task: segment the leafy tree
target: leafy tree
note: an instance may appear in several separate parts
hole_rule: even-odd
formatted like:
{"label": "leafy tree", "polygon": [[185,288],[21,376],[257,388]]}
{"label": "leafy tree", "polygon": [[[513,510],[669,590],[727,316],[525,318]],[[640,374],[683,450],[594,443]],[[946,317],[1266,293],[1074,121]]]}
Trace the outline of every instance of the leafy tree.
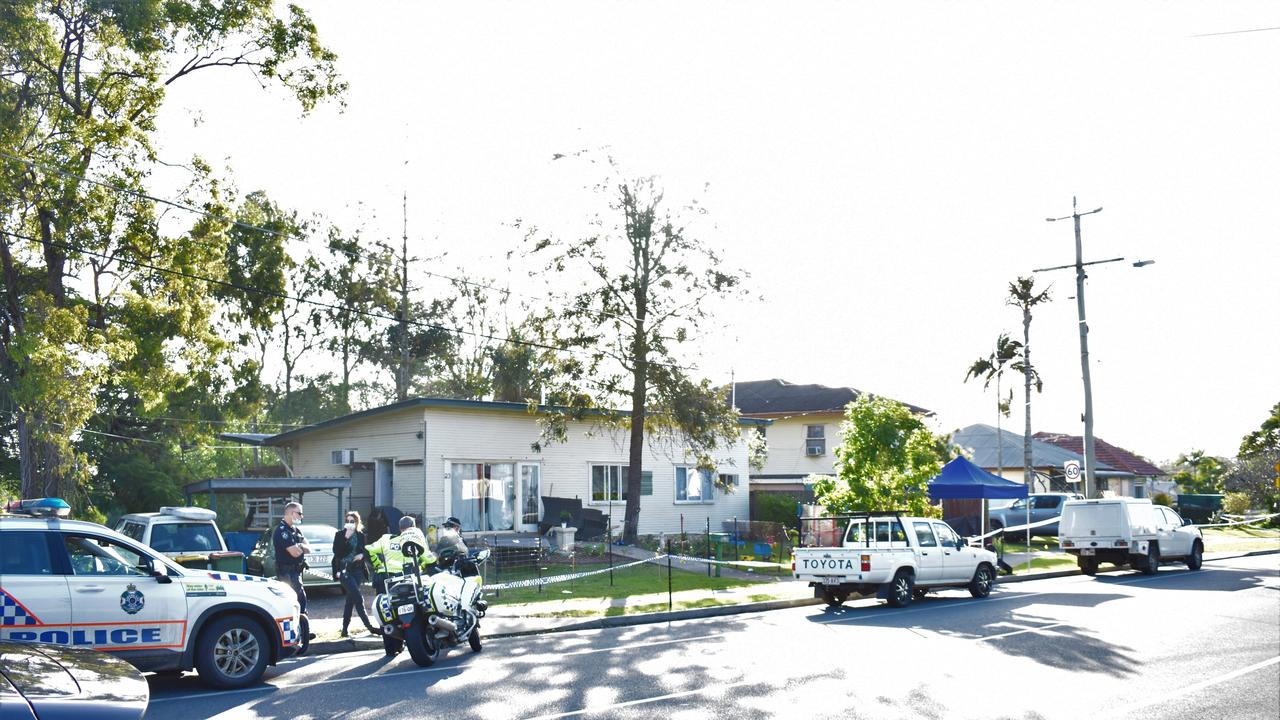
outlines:
{"label": "leafy tree", "polygon": [[983,389],[987,389],[994,379],[996,385],[997,407],[997,461],[1001,472],[1004,468],[1003,455],[1003,438],[1001,430],[1001,417],[1009,417],[1012,394],[1010,389],[1007,401],[1001,392],[1001,382],[1005,366],[1017,358],[1022,344],[1015,340],[1010,340],[1008,333],[1001,333],[997,339],[996,347],[988,357],[975,360],[965,375],[965,382],[972,378],[982,378],[984,382]]}
{"label": "leafy tree", "polygon": [[[22,495],[28,496],[52,489],[63,495],[88,476],[87,464],[72,445],[91,415],[84,407],[105,387],[140,402],[143,409],[159,407],[168,391],[182,388],[179,369],[203,365],[217,347],[201,322],[209,292],[205,284],[179,275],[193,266],[207,273],[208,252],[222,247],[220,222],[198,221],[187,239],[162,238],[155,228],[149,201],[126,200],[109,185],[140,195],[154,153],[149,141],[167,84],[211,67],[246,67],[261,83],[276,82],[292,91],[306,112],[324,98],[340,95],[344,88],[333,69],[334,55],[320,45],[314,25],[302,10],[290,6],[286,18],[276,18],[270,0],[211,3],[195,0],[156,2],[99,2],[95,0],[11,0],[0,17],[0,148],[0,268],[3,272],[4,311],[0,368],[15,404],[13,424]],[[140,371],[151,365],[151,385],[139,384],[134,376],[115,377],[118,366]],[[142,291],[158,285],[159,297]],[[165,279],[144,276],[169,271]]]}
{"label": "leafy tree", "polygon": [[1009,293],[1006,303],[1017,307],[1021,310],[1024,338],[1021,344],[1021,357],[1013,366],[1014,370],[1022,373],[1024,377],[1025,419],[1024,434],[1024,483],[1031,488],[1033,477],[1032,450],[1031,389],[1034,385],[1037,393],[1042,392],[1043,384],[1037,370],[1030,360],[1030,343],[1029,330],[1032,318],[1032,309],[1037,306],[1050,300],[1050,289],[1037,292],[1034,288],[1034,279],[1030,277],[1019,277],[1009,284]]}
{"label": "leafy tree", "polygon": [[915,515],[939,516],[940,510],[928,502],[927,483],[940,472],[949,455],[949,436],[935,434],[903,404],[890,399],[863,395],[846,407],[844,421],[841,426],[841,444],[836,449],[835,477],[824,476],[814,483],[815,499],[834,515],[862,511],[904,510]]}
{"label": "leafy tree", "polygon": [[1171,479],[1177,483],[1182,492],[1194,494],[1201,493],[1222,493],[1224,479],[1228,470],[1228,463],[1223,459],[1207,455],[1202,450],[1194,450],[1187,454],[1180,455],[1175,462],[1175,470],[1170,473]]}
{"label": "leafy tree", "polygon": [[374,315],[391,314],[397,302],[391,289],[395,284],[395,261],[385,246],[378,246],[375,252],[365,253],[359,230],[349,235],[331,226],[326,247],[327,254],[319,281],[322,290],[330,301],[319,319],[329,331],[323,346],[340,360],[339,388],[335,415],[348,414],[352,408],[351,394],[354,382],[353,374],[368,358],[361,350],[361,341],[371,334],[375,324]]}
{"label": "leafy tree", "polygon": [[[529,231],[533,254],[551,255],[544,271],[562,278],[565,271],[580,270],[587,279],[581,288],[556,298],[555,310],[541,329],[548,343],[571,350],[556,357],[555,377],[548,381],[550,401],[567,409],[544,417],[544,441],[564,441],[568,419],[588,418],[629,433],[629,460],[623,542],[637,543],[643,452],[647,438],[670,438],[704,468],[713,467],[712,453],[718,448],[742,440],[736,412],[727,401],[727,392],[689,374],[682,349],[708,316],[709,300],[740,294],[741,277],[722,268],[719,257],[691,234],[684,217],[704,212],[694,205],[675,215],[665,207],[663,193],[652,177],[633,180],[611,180],[596,187],[598,192],[616,194],[608,200],[609,215],[594,218],[591,232],[570,242],[538,237],[537,229]],[[629,414],[591,414],[621,403],[629,407]]]}
{"label": "leafy tree", "polygon": [[506,340],[492,350],[493,376],[492,387],[494,400],[501,401],[534,403],[540,399],[543,387],[554,365],[554,358],[549,349],[535,342],[537,318],[531,317],[519,326],[509,329]]}
{"label": "leafy tree", "polygon": [[[407,334],[410,388],[417,394],[430,393],[430,381],[439,375],[444,359],[452,352],[456,341],[454,333],[445,325],[451,305],[451,300],[437,299],[429,302],[411,301]],[[400,323],[381,319],[382,326],[361,342],[359,347],[361,359],[384,373],[389,381],[383,388],[396,388],[401,366],[401,338],[404,332]],[[383,399],[397,397],[396,393],[390,390],[382,390]],[[387,316],[385,309],[379,313]]]}
{"label": "leafy tree", "polygon": [[1245,436],[1242,440],[1239,452],[1239,456],[1248,456],[1270,451],[1280,451],[1280,401],[1272,407],[1270,416],[1262,422],[1260,429]]}

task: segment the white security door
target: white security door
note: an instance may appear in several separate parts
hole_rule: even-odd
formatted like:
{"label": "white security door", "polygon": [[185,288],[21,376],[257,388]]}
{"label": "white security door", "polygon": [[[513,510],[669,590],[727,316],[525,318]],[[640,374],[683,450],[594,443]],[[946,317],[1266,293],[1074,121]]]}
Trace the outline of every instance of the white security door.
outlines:
{"label": "white security door", "polygon": [[393,482],[394,478],[394,461],[389,459],[375,459],[374,500],[374,506],[390,506],[394,504]]}
{"label": "white security door", "polygon": [[540,496],[540,466],[535,464],[520,464],[519,469],[520,485],[520,529],[529,532],[536,532],[542,516],[542,512]]}

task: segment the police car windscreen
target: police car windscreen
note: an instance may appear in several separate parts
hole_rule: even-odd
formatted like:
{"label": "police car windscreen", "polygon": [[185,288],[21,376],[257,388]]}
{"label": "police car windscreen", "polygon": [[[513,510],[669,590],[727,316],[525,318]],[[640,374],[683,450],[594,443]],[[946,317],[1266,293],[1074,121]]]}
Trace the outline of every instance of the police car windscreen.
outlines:
{"label": "police car windscreen", "polygon": [[152,527],[151,547],[161,552],[185,552],[206,553],[221,550],[221,544],[215,528],[207,523],[162,523]]}

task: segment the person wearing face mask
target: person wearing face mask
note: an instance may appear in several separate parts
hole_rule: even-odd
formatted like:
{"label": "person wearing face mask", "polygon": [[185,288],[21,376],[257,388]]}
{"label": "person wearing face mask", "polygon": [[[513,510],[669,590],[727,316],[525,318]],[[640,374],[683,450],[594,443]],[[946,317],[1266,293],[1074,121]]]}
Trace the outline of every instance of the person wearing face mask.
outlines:
{"label": "person wearing face mask", "polygon": [[281,522],[273,532],[273,546],[276,563],[277,580],[287,583],[294,589],[299,605],[301,631],[302,635],[297,654],[302,655],[308,651],[310,640],[314,638],[314,633],[310,632],[306,611],[307,607],[307,598],[301,577],[303,570],[307,568],[306,556],[311,550],[300,528],[303,517],[303,506],[297,502],[290,502],[285,507]]}
{"label": "person wearing face mask", "polygon": [[341,636],[347,638],[353,607],[368,631],[375,634],[380,632],[371,622],[366,611],[360,587],[367,577],[366,564],[366,541],[360,515],[357,511],[348,511],[344,526],[334,536],[332,566],[334,578],[339,580],[345,596]]}

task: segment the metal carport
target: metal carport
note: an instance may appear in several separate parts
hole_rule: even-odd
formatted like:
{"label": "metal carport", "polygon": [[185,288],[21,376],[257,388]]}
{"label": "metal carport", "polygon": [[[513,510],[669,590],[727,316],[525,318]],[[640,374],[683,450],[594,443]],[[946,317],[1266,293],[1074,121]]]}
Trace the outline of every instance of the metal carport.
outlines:
{"label": "metal carport", "polygon": [[210,498],[210,508],[216,512],[216,498],[218,494],[285,495],[300,495],[307,492],[337,490],[337,512],[336,527],[342,527],[344,515],[343,493],[350,490],[351,482],[350,478],[338,477],[239,477],[237,478],[212,478],[187,484],[184,489],[188,506],[194,493],[207,493]]}

